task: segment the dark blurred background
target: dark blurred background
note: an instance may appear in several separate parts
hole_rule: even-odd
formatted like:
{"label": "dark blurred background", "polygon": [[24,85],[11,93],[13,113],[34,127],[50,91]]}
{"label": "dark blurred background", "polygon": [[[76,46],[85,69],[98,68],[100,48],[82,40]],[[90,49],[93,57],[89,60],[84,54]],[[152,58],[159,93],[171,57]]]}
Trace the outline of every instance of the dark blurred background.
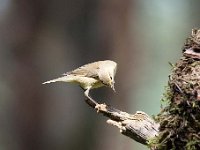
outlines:
{"label": "dark blurred background", "polygon": [[111,59],[118,63],[118,69],[116,79],[116,87],[117,93],[113,93],[111,89],[107,88],[103,88],[92,91],[92,95],[100,102],[105,102],[130,113],[134,113],[138,110],[144,111],[151,115],[158,113],[160,108],[160,100],[170,72],[169,62],[175,63],[181,55],[181,48],[187,36],[190,35],[192,28],[200,26],[200,17],[199,0],[187,1],[189,0],[170,0],[166,1],[154,0],[149,1],[143,0],[57,0],[0,0],[0,150],[108,150],[112,149],[117,150],[144,150],[148,148],[120,134],[117,128],[109,126],[105,123],[106,118],[101,115],[99,115],[85,104],[82,90],[78,86],[70,84],[58,83],[46,85],[42,85],[42,82],[59,76],[65,72],[87,63],[99,60]]}

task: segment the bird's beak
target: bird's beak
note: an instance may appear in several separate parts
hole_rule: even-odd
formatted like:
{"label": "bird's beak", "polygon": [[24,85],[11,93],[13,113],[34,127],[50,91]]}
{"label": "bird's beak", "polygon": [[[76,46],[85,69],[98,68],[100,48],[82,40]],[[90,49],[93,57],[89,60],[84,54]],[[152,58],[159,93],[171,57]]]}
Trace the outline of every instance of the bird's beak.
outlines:
{"label": "bird's beak", "polygon": [[115,82],[113,81],[110,82],[110,87],[112,88],[115,93],[116,91],[114,85]]}

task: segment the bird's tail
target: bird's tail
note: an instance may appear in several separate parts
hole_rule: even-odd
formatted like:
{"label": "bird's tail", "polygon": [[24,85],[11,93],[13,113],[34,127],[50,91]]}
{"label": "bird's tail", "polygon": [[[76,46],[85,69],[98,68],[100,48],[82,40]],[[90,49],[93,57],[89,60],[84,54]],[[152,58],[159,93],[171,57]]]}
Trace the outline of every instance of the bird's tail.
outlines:
{"label": "bird's tail", "polygon": [[46,84],[56,82],[72,82],[72,78],[69,76],[62,76],[64,77],[60,77],[52,80],[47,81],[41,84]]}

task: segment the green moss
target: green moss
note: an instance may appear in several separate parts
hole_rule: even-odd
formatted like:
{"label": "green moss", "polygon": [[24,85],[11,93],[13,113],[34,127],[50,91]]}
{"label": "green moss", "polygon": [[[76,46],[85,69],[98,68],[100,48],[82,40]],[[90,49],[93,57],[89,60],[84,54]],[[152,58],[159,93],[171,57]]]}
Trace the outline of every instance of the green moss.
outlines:
{"label": "green moss", "polygon": [[152,139],[150,139],[148,144],[152,149],[152,147],[157,150],[200,150],[200,37],[200,30],[193,30],[191,37],[188,38],[183,49],[183,53],[188,49],[193,52],[183,56],[176,64],[170,64],[172,67],[172,72],[169,76],[168,84],[165,88],[165,92],[161,100],[162,104],[161,111],[158,115],[153,118],[160,123],[160,131],[158,136]]}
{"label": "green moss", "polygon": [[200,61],[196,60],[193,60],[189,58],[183,58],[177,63],[176,63],[171,75],[169,76],[169,80],[168,85],[165,89],[164,95],[162,99],[162,102],[165,106],[162,108],[160,113],[156,117],[155,115],[155,120],[160,123],[160,132],[159,136],[152,139],[149,142],[150,147],[156,147],[157,150],[168,150],[172,149],[185,150],[196,150],[200,149],[200,102],[197,98],[197,96],[195,93],[200,87]]}

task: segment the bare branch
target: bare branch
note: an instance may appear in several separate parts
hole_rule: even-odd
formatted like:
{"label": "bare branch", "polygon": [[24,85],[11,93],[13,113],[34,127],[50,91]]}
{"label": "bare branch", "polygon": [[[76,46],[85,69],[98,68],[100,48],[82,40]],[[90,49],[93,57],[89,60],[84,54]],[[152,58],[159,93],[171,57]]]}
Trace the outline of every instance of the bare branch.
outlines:
{"label": "bare branch", "polygon": [[120,129],[120,133],[131,138],[140,143],[143,144],[147,145],[149,139],[154,137],[158,135],[159,129],[159,124],[157,123],[150,117],[145,113],[141,111],[138,111],[134,114],[130,114],[117,109],[111,106],[109,106],[105,104],[98,104],[95,100],[94,102],[89,99],[87,99],[85,100],[88,105],[93,108],[98,112],[96,113],[100,113],[109,118],[107,121],[107,123],[116,127]]}

